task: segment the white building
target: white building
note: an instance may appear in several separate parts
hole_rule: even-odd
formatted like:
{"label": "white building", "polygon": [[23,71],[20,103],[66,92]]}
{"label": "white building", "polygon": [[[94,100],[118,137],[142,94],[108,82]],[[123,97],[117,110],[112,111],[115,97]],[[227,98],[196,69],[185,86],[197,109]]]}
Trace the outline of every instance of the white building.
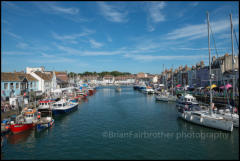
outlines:
{"label": "white building", "polygon": [[55,71],[45,71],[44,67],[40,67],[36,68],[26,67],[26,73],[31,75],[32,76],[36,79],[37,79],[39,83],[38,84],[38,90],[41,91],[43,92],[41,93],[48,92],[53,92],[56,88],[57,90],[57,81]]}

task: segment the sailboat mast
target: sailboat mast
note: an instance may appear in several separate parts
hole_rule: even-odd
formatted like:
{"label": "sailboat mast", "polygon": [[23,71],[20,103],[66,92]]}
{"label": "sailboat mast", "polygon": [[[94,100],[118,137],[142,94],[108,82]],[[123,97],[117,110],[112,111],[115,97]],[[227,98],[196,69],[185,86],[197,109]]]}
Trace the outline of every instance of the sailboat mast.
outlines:
{"label": "sailboat mast", "polygon": [[209,75],[210,79],[209,77],[210,87],[210,108],[209,109],[211,115],[212,113],[212,82],[211,78],[212,80],[211,76],[212,78],[211,71],[211,59],[210,44],[210,40],[209,25],[209,14],[207,11],[207,15],[208,29],[208,41],[209,55]]}
{"label": "sailboat mast", "polygon": [[234,53],[233,38],[233,29],[232,18],[232,14],[230,14],[230,18],[231,28],[231,33],[232,47],[232,84],[233,88],[232,97],[234,103],[235,89],[234,74]]}
{"label": "sailboat mast", "polygon": [[165,91],[166,89],[165,83],[166,85],[165,80],[165,74],[164,63],[163,65],[163,77],[164,87]]}
{"label": "sailboat mast", "polygon": [[172,68],[171,72],[172,76],[171,75],[172,79],[172,97],[173,95],[173,66],[172,64]]}

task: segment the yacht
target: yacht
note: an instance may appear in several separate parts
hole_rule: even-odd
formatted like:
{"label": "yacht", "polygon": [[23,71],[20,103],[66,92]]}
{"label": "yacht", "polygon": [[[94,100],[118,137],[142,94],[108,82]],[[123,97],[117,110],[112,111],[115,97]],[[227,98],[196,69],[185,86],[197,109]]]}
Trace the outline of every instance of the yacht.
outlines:
{"label": "yacht", "polygon": [[[213,109],[214,105],[212,101],[212,89],[210,88],[210,105],[207,107],[210,109],[205,111],[201,110],[193,110],[194,103],[189,105],[187,104],[185,104],[185,108],[181,100],[183,99],[181,99],[177,101],[178,107],[178,117],[182,118],[182,119],[190,122],[193,123],[204,126],[221,130],[232,132],[233,130],[233,121],[229,119],[227,119],[223,117],[218,114],[213,113]],[[209,74],[210,80],[209,78],[210,87],[212,86],[212,80],[211,65],[209,67]],[[209,16],[207,12],[208,32],[208,40],[209,40],[210,35],[209,34]],[[211,57],[210,50],[209,51],[209,58]],[[208,41],[208,43],[210,49],[210,41]],[[211,59],[209,59],[209,63],[210,65],[211,63]],[[196,101],[191,101],[191,103],[194,102]],[[186,101],[185,99],[185,102],[188,102],[188,100]]]}
{"label": "yacht", "polygon": [[218,114],[226,119],[232,120],[233,122],[233,126],[238,128],[239,126],[239,114],[235,113],[231,113],[229,109],[224,109],[226,110],[220,110],[216,113]]}

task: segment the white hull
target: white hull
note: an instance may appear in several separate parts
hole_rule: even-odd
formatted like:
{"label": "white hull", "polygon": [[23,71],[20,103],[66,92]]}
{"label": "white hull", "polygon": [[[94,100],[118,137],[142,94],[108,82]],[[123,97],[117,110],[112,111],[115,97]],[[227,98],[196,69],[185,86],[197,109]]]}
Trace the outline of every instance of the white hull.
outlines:
{"label": "white hull", "polygon": [[167,96],[163,96],[159,95],[161,96],[156,96],[156,100],[159,101],[168,102],[168,97]]}
{"label": "white hull", "polygon": [[[178,116],[184,120],[200,125],[208,127],[222,130],[231,132],[232,130],[233,132],[233,122],[229,120],[227,120],[222,117],[220,117],[214,114],[211,116],[207,114],[203,114],[202,112],[198,112],[186,111],[182,113],[178,112]],[[200,115],[196,115],[193,113],[196,113]]]}
{"label": "white hull", "polygon": [[145,89],[143,92],[147,94],[154,94],[156,92],[152,89]]}
{"label": "white hull", "polygon": [[231,120],[233,122],[233,126],[235,127],[239,127],[239,115],[237,114],[232,114],[232,115],[229,113],[225,114],[220,114],[218,115],[228,120]]}
{"label": "white hull", "polygon": [[158,95],[160,96],[156,96],[156,100],[158,101],[171,102],[176,102],[176,99],[178,99],[173,96],[172,96]]}

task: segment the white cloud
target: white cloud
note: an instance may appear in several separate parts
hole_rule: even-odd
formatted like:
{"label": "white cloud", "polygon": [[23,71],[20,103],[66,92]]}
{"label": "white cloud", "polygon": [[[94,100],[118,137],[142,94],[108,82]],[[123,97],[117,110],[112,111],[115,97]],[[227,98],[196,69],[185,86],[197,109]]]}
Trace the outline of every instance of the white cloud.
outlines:
{"label": "white cloud", "polygon": [[6,31],[7,34],[16,39],[22,39],[22,37],[18,35],[8,31]]}
{"label": "white cloud", "polygon": [[51,5],[50,8],[54,11],[60,13],[62,13],[74,15],[78,13],[80,11],[76,8],[68,8],[60,7],[55,5]]}
{"label": "white cloud", "polygon": [[115,55],[123,53],[124,51],[121,49],[113,51],[85,51],[73,48],[60,45],[56,45],[57,48],[62,51],[67,52],[65,53],[73,55],[86,56],[93,56],[108,55]]}
{"label": "white cloud", "polygon": [[62,14],[75,15],[79,13],[79,9],[72,7],[62,7],[61,5],[61,7],[55,2],[35,2],[35,3],[42,11],[53,14]]}
{"label": "white cloud", "polygon": [[29,47],[29,45],[25,43],[21,42],[17,43],[16,47],[23,49],[27,49],[25,48]]}
{"label": "white cloud", "polygon": [[[207,35],[207,24],[203,23],[205,24],[190,25],[177,29],[167,34],[167,39],[171,39],[173,40],[180,39],[184,38],[185,39],[191,40],[200,38],[208,36]],[[229,28],[230,25],[229,24],[227,20],[219,20],[221,21],[212,22],[212,23],[210,22],[211,27],[214,33],[219,33]],[[236,18],[233,22],[236,26],[236,23],[238,26],[238,21]]]}
{"label": "white cloud", "polygon": [[166,6],[165,2],[161,1],[163,2],[151,2],[150,6],[149,7],[149,12],[151,20],[156,23],[159,22],[161,22],[165,20],[165,16],[162,12],[163,8]]}
{"label": "white cloud", "polygon": [[119,8],[108,5],[104,2],[98,2],[100,9],[101,12],[104,17],[108,20],[112,22],[119,22],[117,23],[125,22],[127,21],[126,16],[127,16],[127,12],[126,11],[124,12],[120,11]]}
{"label": "white cloud", "polygon": [[149,61],[160,60],[188,60],[197,59],[197,60],[201,58],[206,58],[209,56],[207,55],[181,55],[182,56],[176,55],[172,56],[166,55],[160,55],[162,56],[158,55],[137,55],[125,54],[124,57],[131,58],[135,60]]}
{"label": "white cloud", "polygon": [[89,39],[89,41],[92,47],[95,48],[99,48],[103,46],[103,44],[94,40],[95,39]]}
{"label": "white cloud", "polygon": [[29,55],[34,55],[34,53],[32,52],[24,52],[20,51],[22,52],[16,51],[3,51],[2,54],[5,55],[11,55],[16,56]]}
{"label": "white cloud", "polygon": [[62,41],[69,43],[75,44],[79,43],[76,41],[77,38],[87,36],[96,32],[93,30],[88,29],[84,29],[82,33],[71,34],[67,35],[60,35],[54,32],[52,32],[52,35],[54,39]]}

